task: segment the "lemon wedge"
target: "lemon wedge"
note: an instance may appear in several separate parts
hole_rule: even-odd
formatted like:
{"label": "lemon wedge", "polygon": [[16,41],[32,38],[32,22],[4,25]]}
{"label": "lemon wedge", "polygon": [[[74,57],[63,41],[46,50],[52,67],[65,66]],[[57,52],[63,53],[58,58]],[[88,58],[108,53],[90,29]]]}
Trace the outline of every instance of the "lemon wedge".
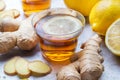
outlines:
{"label": "lemon wedge", "polygon": [[114,22],[113,23],[108,29],[106,33],[105,39],[105,43],[109,50],[114,54],[118,56],[120,56],[120,19],[118,19]]}

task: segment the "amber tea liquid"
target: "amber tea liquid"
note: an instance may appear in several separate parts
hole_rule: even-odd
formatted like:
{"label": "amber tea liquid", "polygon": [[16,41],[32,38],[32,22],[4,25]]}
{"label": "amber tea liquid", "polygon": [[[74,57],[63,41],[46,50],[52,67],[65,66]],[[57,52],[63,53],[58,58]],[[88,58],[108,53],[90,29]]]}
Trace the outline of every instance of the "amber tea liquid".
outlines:
{"label": "amber tea liquid", "polygon": [[40,37],[40,47],[43,53],[43,55],[44,57],[53,61],[63,61],[68,59],[73,55],[77,45],[77,39],[81,31],[81,29],[80,31],[82,25],[80,21],[78,19],[77,21],[79,22],[73,22],[77,19],[72,18],[74,17],[68,16],[56,16],[55,18],[53,17],[51,18],[50,16],[49,20],[44,22],[45,23],[40,23],[36,25],[36,29],[38,34]]}
{"label": "amber tea liquid", "polygon": [[38,12],[42,10],[48,9],[50,6],[50,4],[51,0],[22,0],[22,4],[23,10],[25,14],[25,15],[29,16],[30,14],[34,12]]}
{"label": "amber tea liquid", "polygon": [[43,38],[40,38],[40,45],[41,49],[43,52],[43,56],[51,60],[56,61],[63,61],[68,59],[72,56],[70,55],[73,55],[74,52],[77,44],[77,38],[74,38],[67,40],[56,41],[52,40],[47,40]]}

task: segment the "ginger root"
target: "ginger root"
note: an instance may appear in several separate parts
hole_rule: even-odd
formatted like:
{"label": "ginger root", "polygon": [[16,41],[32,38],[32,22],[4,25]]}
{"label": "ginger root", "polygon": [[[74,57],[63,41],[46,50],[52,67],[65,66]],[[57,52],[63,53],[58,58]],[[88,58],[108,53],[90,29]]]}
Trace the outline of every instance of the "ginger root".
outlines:
{"label": "ginger root", "polygon": [[25,50],[30,50],[35,47],[38,42],[38,37],[35,30],[34,31],[34,26],[35,24],[32,25],[31,20],[32,20],[32,16],[30,16],[30,17],[22,21],[18,30],[18,31],[15,32],[15,33],[17,40],[17,45],[20,49]]}
{"label": "ginger root", "polygon": [[8,10],[0,12],[0,32],[7,32],[12,31],[10,32],[18,30],[20,23],[21,22],[15,19],[15,18],[19,17],[20,13],[19,11],[15,9],[10,9],[12,10]]}
{"label": "ginger root", "polygon": [[30,50],[35,47],[38,42],[38,37],[35,31],[33,26],[35,25],[35,22],[32,26],[31,22],[32,18],[32,16],[31,16],[28,18],[20,22],[20,20],[18,23],[18,21],[13,18],[15,18],[19,16],[19,11],[12,9],[14,10],[4,11],[0,13],[1,14],[0,17],[1,18],[0,21],[0,30],[2,33],[0,35],[0,53],[2,54],[7,52],[16,46],[18,46],[20,49],[25,50]]}
{"label": "ginger root", "polygon": [[17,18],[20,14],[20,12],[19,11],[15,9],[10,9],[12,10],[8,10],[0,12],[0,33],[1,31],[0,38],[0,53],[8,52],[8,51],[16,46],[16,36],[14,36],[14,34],[10,31],[15,31],[19,28],[19,24],[21,24],[16,20],[13,18]]}
{"label": "ginger root", "polygon": [[4,10],[6,6],[5,2],[3,1],[5,0],[0,0],[0,11]]}
{"label": "ginger root", "polygon": [[[98,35],[96,35],[94,36],[83,44],[82,46],[83,50],[79,52],[78,53],[74,58],[79,59],[78,60],[64,67],[58,72],[57,76],[57,80],[98,80],[98,79],[101,75],[104,69],[103,64],[102,66],[103,59],[101,55],[99,54],[100,52],[100,46],[99,46],[102,40],[101,39]],[[74,61],[76,59],[72,60]]]}

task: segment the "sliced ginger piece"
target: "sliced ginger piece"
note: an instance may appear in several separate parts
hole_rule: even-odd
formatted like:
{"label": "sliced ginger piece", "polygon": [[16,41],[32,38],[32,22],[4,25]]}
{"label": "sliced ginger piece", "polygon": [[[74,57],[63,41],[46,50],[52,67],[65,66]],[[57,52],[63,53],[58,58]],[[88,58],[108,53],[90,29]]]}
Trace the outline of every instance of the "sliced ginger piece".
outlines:
{"label": "sliced ginger piece", "polygon": [[28,63],[30,63],[26,60],[22,58],[21,58],[17,59],[17,60],[15,64],[16,71],[19,77],[22,78],[28,78],[29,77],[31,72],[30,71],[28,68]]}
{"label": "sliced ginger piece", "polygon": [[51,68],[46,64],[40,61],[36,61],[38,60],[31,62],[29,64],[29,69],[32,73],[33,76],[42,76],[47,74],[51,72]]}
{"label": "sliced ginger piece", "polygon": [[30,80],[27,78],[23,78],[25,79],[19,79],[22,80]]}
{"label": "sliced ginger piece", "polygon": [[5,2],[2,0],[0,0],[0,11],[4,10],[6,6]]}
{"label": "sliced ginger piece", "polygon": [[15,64],[16,60],[20,57],[14,57],[7,62],[6,63],[4,66],[4,72],[9,75],[15,75],[16,73]]}
{"label": "sliced ginger piece", "polygon": [[0,12],[0,19],[2,19],[7,16],[14,18],[16,18],[20,16],[20,12],[18,10],[14,9],[9,9],[11,10],[7,10]]}

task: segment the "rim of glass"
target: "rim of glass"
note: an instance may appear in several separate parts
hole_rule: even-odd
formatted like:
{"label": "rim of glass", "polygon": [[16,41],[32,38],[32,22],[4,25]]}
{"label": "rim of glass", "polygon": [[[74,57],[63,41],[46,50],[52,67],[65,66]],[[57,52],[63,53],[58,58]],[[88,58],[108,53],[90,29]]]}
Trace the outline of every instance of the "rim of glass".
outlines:
{"label": "rim of glass", "polygon": [[[83,29],[85,25],[85,19],[84,16],[80,12],[76,11],[78,13],[78,15],[80,15],[81,18],[81,20],[78,18],[71,15],[67,15],[65,14],[64,13],[62,14],[62,13],[61,14],[56,14],[56,15],[66,15],[66,16],[71,16],[78,19],[82,23],[82,27],[74,31],[69,33],[64,33],[64,34],[50,34],[50,33],[46,33],[41,31],[41,30],[40,33],[45,34],[45,35],[53,35],[53,36],[65,36],[66,35],[74,34],[74,33],[79,32],[79,31],[82,32]],[[42,12],[39,12],[35,14],[32,18],[32,20],[31,20],[32,26],[34,27],[34,25],[33,22],[35,22],[33,21],[35,17]],[[36,30],[36,32],[38,35],[40,35],[36,29],[37,29],[37,26],[35,26],[35,30]],[[38,20],[36,24],[39,23],[40,20],[39,21]],[[43,17],[42,19],[45,18],[46,16]],[[51,16],[51,15],[47,15],[47,16]],[[75,10],[73,10],[74,12]],[[83,20],[81,21],[81,20]]]}

